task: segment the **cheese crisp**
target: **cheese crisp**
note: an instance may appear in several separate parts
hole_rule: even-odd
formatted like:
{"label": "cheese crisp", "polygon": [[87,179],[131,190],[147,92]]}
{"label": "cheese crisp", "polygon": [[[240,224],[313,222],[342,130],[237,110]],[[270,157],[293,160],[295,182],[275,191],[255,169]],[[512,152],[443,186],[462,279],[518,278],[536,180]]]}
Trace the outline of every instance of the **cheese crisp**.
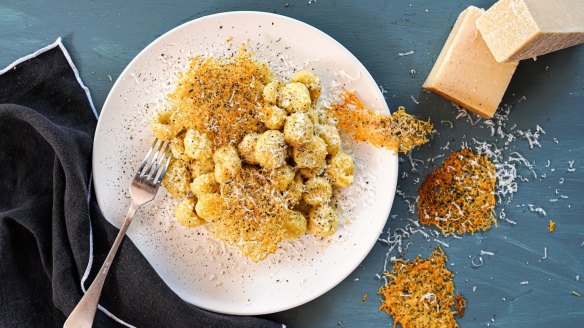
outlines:
{"label": "cheese crisp", "polygon": [[445,159],[442,167],[436,169],[425,178],[419,190],[418,210],[420,223],[427,225],[436,225],[445,235],[454,234],[472,233],[488,230],[496,220],[494,213],[496,176],[494,164],[485,155],[477,155],[467,148],[453,153]]}
{"label": "cheese crisp", "polygon": [[427,327],[460,327],[453,316],[457,315],[462,318],[466,305],[466,300],[459,294],[454,294],[453,273],[446,268],[446,257],[439,245],[428,259],[421,259],[419,256],[411,262],[401,259],[393,260],[393,269],[385,274],[389,279],[388,283],[377,292],[383,297],[382,304],[378,310],[384,311],[394,318],[394,328],[399,324],[402,328]]}
{"label": "cheese crisp", "polygon": [[341,130],[351,134],[354,139],[358,141],[366,141],[377,147],[384,147],[391,150],[406,153],[412,149],[428,142],[428,136],[433,132],[433,125],[428,121],[420,120],[405,112],[404,107],[399,107],[397,112],[390,115],[386,115],[378,114],[363,104],[354,92],[347,91],[343,95],[343,102],[334,104],[327,108],[327,112],[338,121],[338,125]]}
{"label": "cheese crisp", "polygon": [[181,75],[174,91],[168,96],[170,110],[154,114],[150,129],[155,137],[170,142],[174,158],[162,183],[169,193],[180,200],[176,208],[175,215],[181,225],[191,227],[206,225],[215,237],[239,248],[243,255],[257,262],[275,252],[281,240],[298,238],[308,232],[317,237],[329,237],[336,231],[339,223],[338,215],[330,201],[334,188],[345,188],[353,182],[355,166],[352,157],[344,152],[335,122],[326,118],[317,106],[322,87],[319,77],[308,71],[300,71],[291,76],[287,83],[274,78],[267,64],[256,61],[251,54],[242,49],[240,53],[230,58],[197,57],[193,59],[188,70]]}

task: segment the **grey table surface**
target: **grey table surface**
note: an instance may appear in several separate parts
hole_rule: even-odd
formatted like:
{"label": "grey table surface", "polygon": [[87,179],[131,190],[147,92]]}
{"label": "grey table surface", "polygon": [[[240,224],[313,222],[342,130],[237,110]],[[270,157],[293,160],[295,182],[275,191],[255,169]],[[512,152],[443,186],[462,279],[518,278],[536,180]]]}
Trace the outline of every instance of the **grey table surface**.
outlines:
{"label": "grey table surface", "polygon": [[[161,0],[125,1],[29,1],[0,1],[0,67],[52,42],[61,35],[91,93],[99,112],[114,81],[134,56],[160,35],[178,25],[205,15],[224,11],[251,10],[273,12],[299,19],[324,31],[344,45],[363,63],[384,90],[390,109],[403,104],[413,113],[436,123],[437,133],[431,142],[412,153],[415,158],[425,159],[449,153],[475,138],[502,145],[502,141],[492,136],[483,122],[473,125],[464,119],[455,120],[458,111],[449,102],[437,96],[421,91],[421,87],[444,43],[458,14],[469,5],[488,8],[494,0],[447,1],[321,0],[311,2],[290,0],[238,1],[219,0],[166,2]],[[584,323],[584,298],[571,295],[572,290],[584,294],[584,267],[584,222],[583,213],[584,180],[584,47],[580,46],[521,62],[502,103],[512,106],[507,127],[535,131],[537,124],[546,131],[539,138],[542,147],[530,148],[528,142],[519,136],[505,152],[519,152],[532,163],[538,179],[522,165],[519,170],[531,181],[521,182],[512,203],[497,206],[497,212],[503,211],[516,225],[500,220],[498,227],[487,232],[455,238],[439,238],[450,245],[446,249],[449,267],[455,274],[455,288],[468,299],[467,314],[458,322],[464,327],[582,327]],[[381,327],[393,325],[388,315],[378,312],[379,299],[375,292],[383,284],[375,275],[382,272],[388,246],[379,242],[365,260],[345,281],[323,296],[303,306],[268,316],[291,327]],[[389,256],[403,256],[412,260],[417,254],[427,256],[438,242],[415,233],[404,242],[401,254],[395,249]],[[386,228],[392,231],[405,225],[416,216],[408,211],[407,198],[396,197]],[[409,162],[405,159],[399,171],[410,172],[408,178],[400,179],[398,187],[405,195],[413,196],[432,165],[425,165],[421,173],[412,173]],[[470,263],[480,255],[481,250],[493,252],[493,256],[483,255],[484,264],[477,268]],[[527,203],[543,208],[547,213],[545,217],[529,211]],[[557,220],[557,231],[553,234],[546,231],[549,218]],[[415,52],[407,57],[397,55],[411,50]],[[364,303],[360,302],[364,292],[370,296]],[[542,259],[546,248],[548,258]]]}

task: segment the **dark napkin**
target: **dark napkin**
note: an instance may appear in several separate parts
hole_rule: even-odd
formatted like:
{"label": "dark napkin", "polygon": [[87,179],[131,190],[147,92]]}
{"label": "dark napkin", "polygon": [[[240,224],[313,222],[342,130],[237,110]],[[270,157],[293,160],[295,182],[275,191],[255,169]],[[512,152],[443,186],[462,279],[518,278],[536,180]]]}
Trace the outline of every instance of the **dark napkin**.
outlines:
{"label": "dark napkin", "polygon": [[[91,195],[91,152],[96,121],[90,103],[62,49],[57,43],[53,48],[19,64],[0,76],[0,327],[62,327],[64,320],[82,296],[80,281],[87,267],[90,256],[90,238],[93,237],[93,263],[91,273],[85,287],[89,286],[118,231],[104,219]],[[112,313],[111,317],[98,310],[95,320],[95,327],[115,327],[124,325],[114,320],[115,316],[126,323],[139,327],[280,327],[281,325],[258,318],[225,316],[201,310],[184,302],[166,286],[130,240],[126,238],[119,251],[106,281],[100,304]]]}

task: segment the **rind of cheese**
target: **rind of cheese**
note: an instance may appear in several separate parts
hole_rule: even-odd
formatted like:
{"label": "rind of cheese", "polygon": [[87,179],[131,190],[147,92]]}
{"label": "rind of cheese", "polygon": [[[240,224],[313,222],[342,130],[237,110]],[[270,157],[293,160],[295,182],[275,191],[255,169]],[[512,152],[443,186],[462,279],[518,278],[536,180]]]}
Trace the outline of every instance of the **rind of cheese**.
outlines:
{"label": "rind of cheese", "polygon": [[488,9],[482,17],[477,20],[477,26],[484,40],[498,62],[504,62],[515,61],[532,58],[579,44],[584,42],[584,1],[580,0],[501,0]]}
{"label": "rind of cheese", "polygon": [[465,108],[474,112],[483,117],[489,118],[493,116],[505,92],[515,70],[518,62],[504,63],[497,62],[486,45],[476,27],[476,21],[485,11],[472,5],[460,14],[434,66],[423,87],[428,90],[440,95]]}

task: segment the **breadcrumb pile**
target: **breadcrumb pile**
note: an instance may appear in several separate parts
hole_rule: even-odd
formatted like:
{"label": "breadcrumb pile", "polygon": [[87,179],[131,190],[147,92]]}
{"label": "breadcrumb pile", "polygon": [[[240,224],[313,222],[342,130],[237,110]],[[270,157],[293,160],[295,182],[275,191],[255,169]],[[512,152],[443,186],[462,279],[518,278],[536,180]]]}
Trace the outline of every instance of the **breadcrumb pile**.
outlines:
{"label": "breadcrumb pile", "polygon": [[393,317],[394,327],[400,324],[403,328],[418,327],[460,327],[453,316],[457,315],[462,318],[467,303],[462,296],[454,293],[453,274],[446,267],[446,257],[439,245],[428,259],[421,259],[419,256],[411,262],[403,259],[393,260],[393,271],[384,273],[389,279],[388,284],[379,289],[378,294],[383,297],[382,304],[379,309]]}
{"label": "breadcrumb pile", "polygon": [[192,129],[208,135],[216,149],[229,144],[234,145],[240,142],[247,132],[263,132],[265,128],[258,115],[259,111],[262,106],[262,95],[264,86],[271,78],[272,74],[267,64],[258,62],[253,58],[253,54],[246,51],[244,46],[237,54],[229,58],[202,57],[198,56],[193,59],[188,70],[180,75],[178,84],[173,92],[168,95],[173,112],[172,122],[176,131]]}
{"label": "breadcrumb pile", "polygon": [[339,128],[348,133],[357,141],[366,141],[378,147],[384,147],[388,149],[405,153],[414,148],[428,142],[428,136],[433,130],[433,125],[428,121],[420,120],[406,113],[404,107],[399,107],[397,111],[391,115],[384,115],[376,113],[372,110],[364,105],[354,92],[350,91],[346,91],[342,96],[343,102],[334,104],[327,108],[327,112],[336,120]]}
{"label": "breadcrumb pile", "polygon": [[489,229],[496,220],[494,211],[495,203],[495,190],[496,176],[494,164],[485,155],[477,155],[467,148],[453,153],[445,160],[442,167],[436,169],[426,177],[419,190],[418,210],[420,223],[428,225],[435,225],[446,235],[454,234],[473,233]]}

